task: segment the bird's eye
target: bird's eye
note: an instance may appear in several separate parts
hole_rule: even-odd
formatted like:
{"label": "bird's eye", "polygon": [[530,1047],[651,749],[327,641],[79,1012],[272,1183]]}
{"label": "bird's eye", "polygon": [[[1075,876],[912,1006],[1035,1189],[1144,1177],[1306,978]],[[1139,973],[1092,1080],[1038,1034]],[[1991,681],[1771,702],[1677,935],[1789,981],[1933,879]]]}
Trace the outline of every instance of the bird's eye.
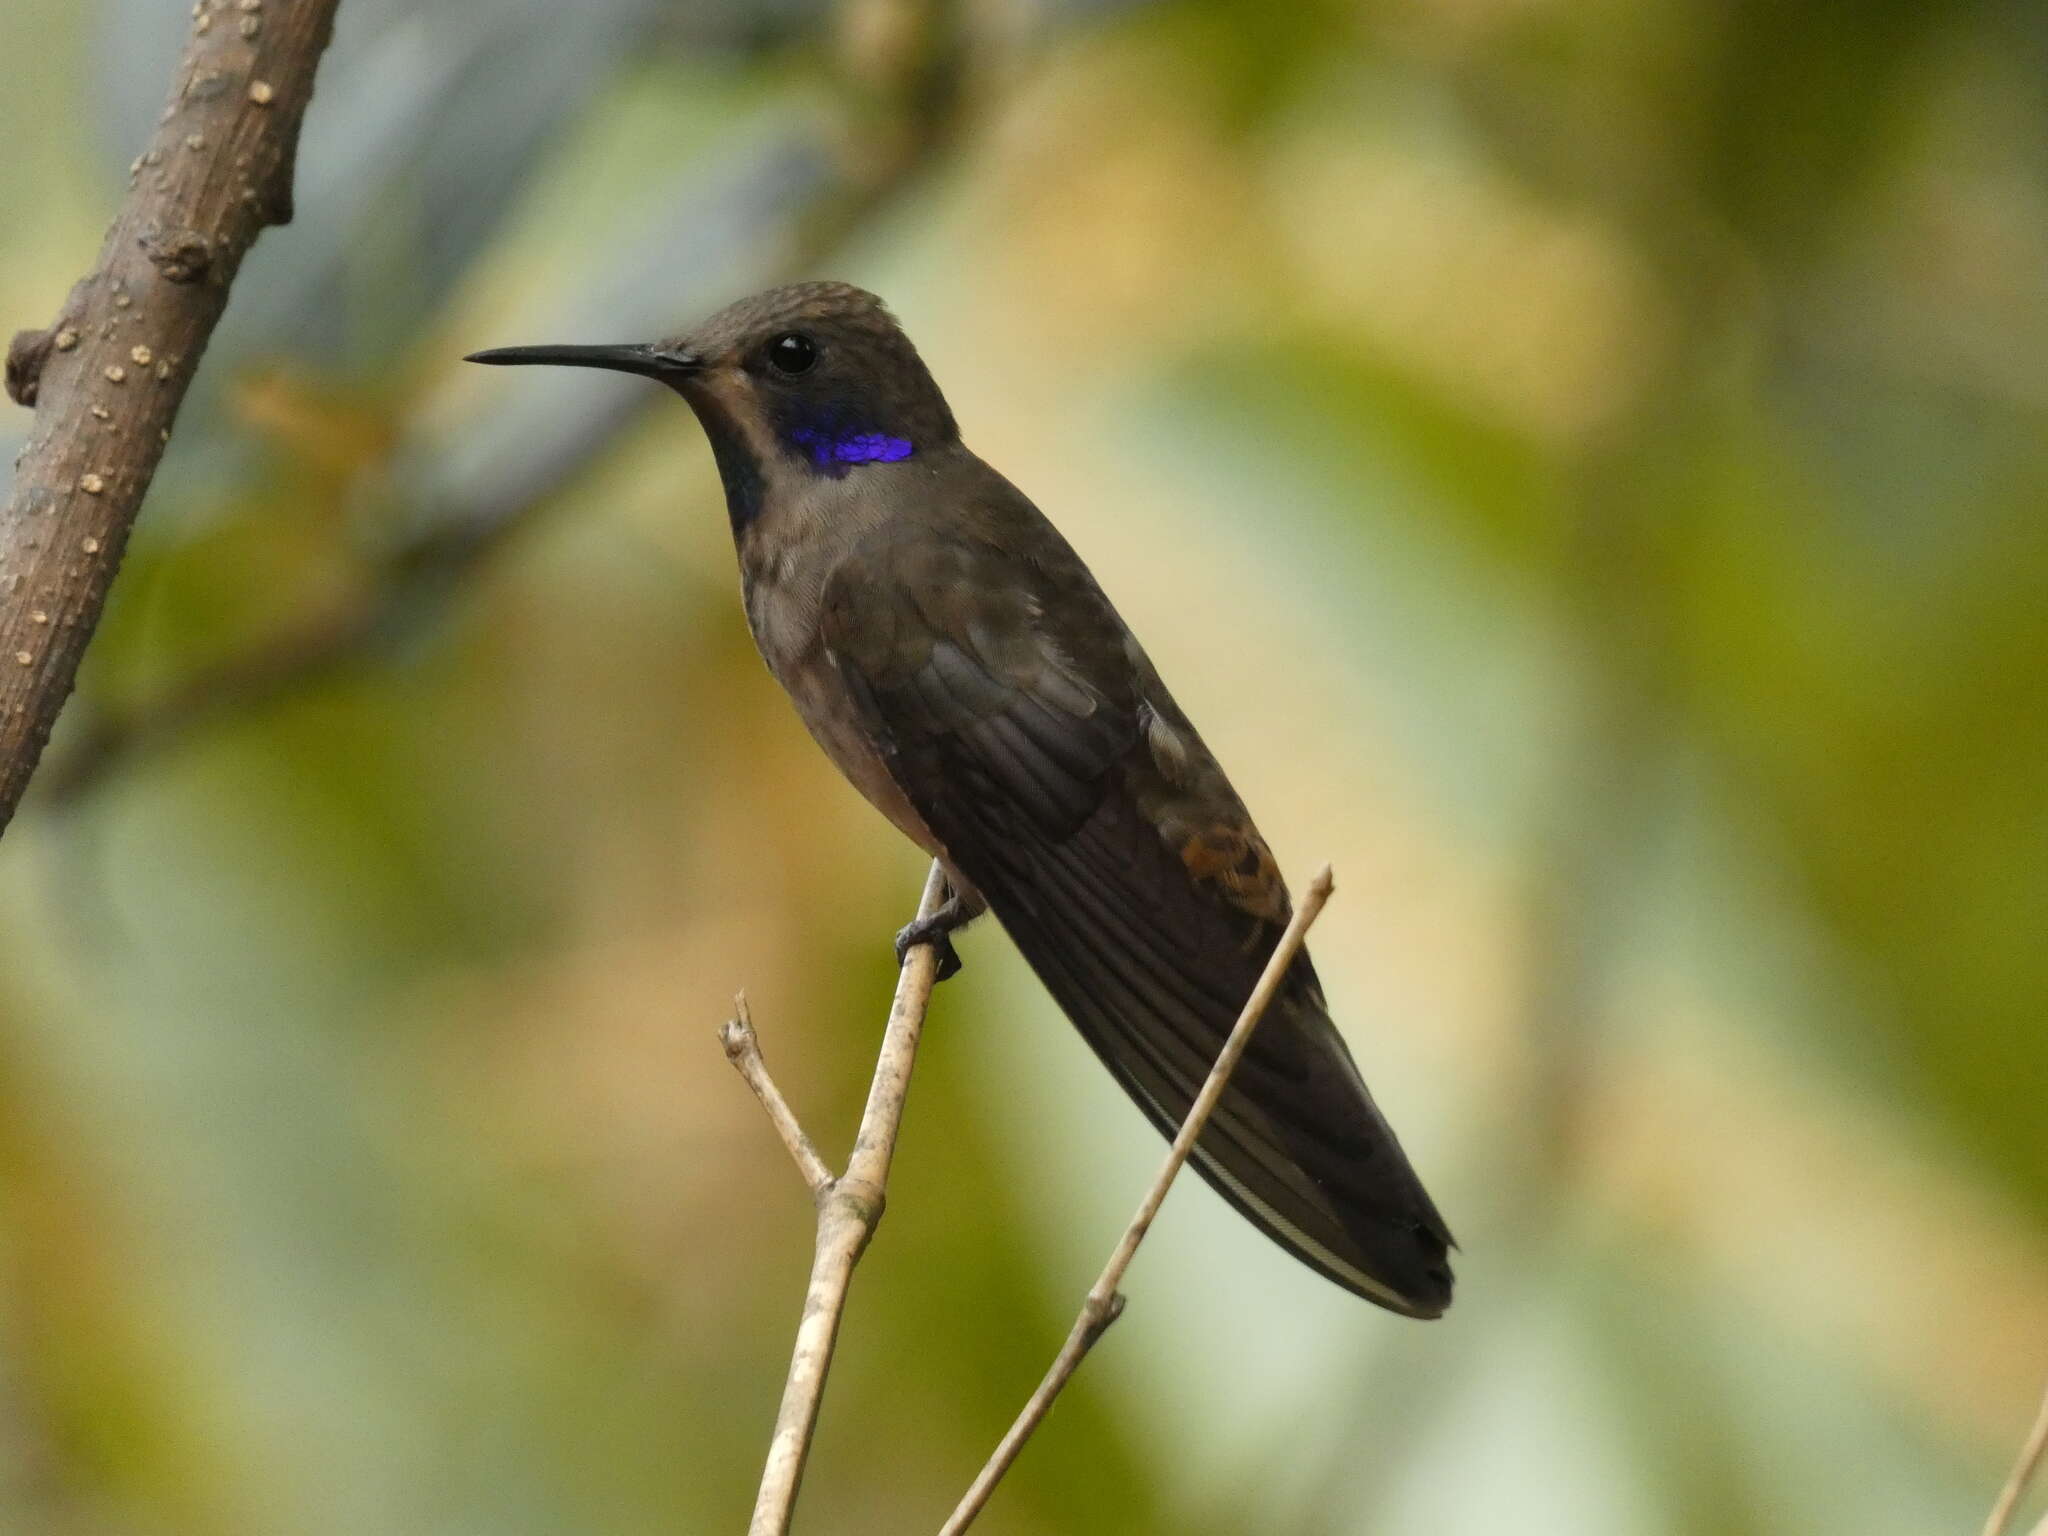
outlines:
{"label": "bird's eye", "polygon": [[781,372],[793,375],[807,372],[817,361],[818,347],[810,338],[800,333],[791,332],[778,336],[769,344],[767,355],[772,364]]}

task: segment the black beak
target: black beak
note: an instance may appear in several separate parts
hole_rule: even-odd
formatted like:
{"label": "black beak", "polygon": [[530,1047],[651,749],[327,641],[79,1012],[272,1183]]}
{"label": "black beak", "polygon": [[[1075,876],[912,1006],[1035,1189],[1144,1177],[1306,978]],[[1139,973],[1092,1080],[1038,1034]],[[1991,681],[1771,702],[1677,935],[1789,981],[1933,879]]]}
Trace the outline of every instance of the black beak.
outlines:
{"label": "black beak", "polygon": [[497,365],[541,364],[600,368],[667,380],[700,370],[703,360],[686,350],[654,344],[622,344],[618,345],[548,345],[491,349],[467,355],[466,361]]}

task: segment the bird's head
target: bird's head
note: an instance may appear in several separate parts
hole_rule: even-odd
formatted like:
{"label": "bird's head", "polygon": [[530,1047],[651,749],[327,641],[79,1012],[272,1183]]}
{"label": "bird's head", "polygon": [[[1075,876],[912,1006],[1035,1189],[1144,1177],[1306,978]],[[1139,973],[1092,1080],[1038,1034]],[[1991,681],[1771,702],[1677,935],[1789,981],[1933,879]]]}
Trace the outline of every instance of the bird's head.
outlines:
{"label": "bird's head", "polygon": [[550,364],[601,368],[647,376],[676,389],[694,408],[712,442],[736,527],[752,521],[765,486],[791,476],[840,478],[865,465],[899,462],[958,442],[952,412],[910,341],[879,298],[850,284],[819,282],[777,288],[736,302],[683,336],[655,343],[510,347],[474,353],[469,361],[496,364]]}

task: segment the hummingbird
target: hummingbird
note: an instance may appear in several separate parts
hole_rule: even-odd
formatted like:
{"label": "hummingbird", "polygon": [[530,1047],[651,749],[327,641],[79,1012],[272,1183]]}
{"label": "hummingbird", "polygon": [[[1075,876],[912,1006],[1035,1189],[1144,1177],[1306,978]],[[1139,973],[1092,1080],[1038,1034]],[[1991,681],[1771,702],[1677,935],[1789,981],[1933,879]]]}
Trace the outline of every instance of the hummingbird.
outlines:
{"label": "hummingbird", "polygon": [[[702,424],[723,484],[750,630],[818,745],[871,804],[942,865],[949,890],[941,907],[895,936],[898,959],[915,943],[935,946],[942,979],[959,969],[951,934],[990,910],[1083,1038],[1156,1128],[1174,1136],[1289,920],[1292,904],[1275,858],[1229,780],[1078,553],[1025,495],[964,445],[951,408],[912,343],[880,298],[850,284],[812,281],[739,300],[684,335],[653,343],[508,347],[471,354],[473,363],[594,367],[647,377],[678,392]],[[1292,964],[1191,1158],[1208,1184],[1276,1243],[1340,1286],[1403,1315],[1433,1319],[1451,1302],[1450,1233],[1354,1065],[1305,950]]]}

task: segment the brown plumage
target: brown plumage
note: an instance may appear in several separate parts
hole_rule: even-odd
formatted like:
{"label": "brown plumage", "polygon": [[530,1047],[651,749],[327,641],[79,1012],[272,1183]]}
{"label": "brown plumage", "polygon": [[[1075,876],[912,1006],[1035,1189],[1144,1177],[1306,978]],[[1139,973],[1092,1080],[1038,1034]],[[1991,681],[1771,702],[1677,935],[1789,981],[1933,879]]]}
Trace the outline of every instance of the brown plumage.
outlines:
{"label": "brown plumage", "polygon": [[[1292,910],[1275,860],[1228,779],[1078,555],[1021,493],[961,445],[943,397],[878,299],[842,284],[782,289],[738,304],[690,336],[648,348],[516,349],[484,360],[585,362],[650,374],[678,388],[706,424],[727,488],[751,625],[769,664],[821,745],[890,820],[947,864],[958,899],[916,938],[937,938],[987,905],[1104,1064],[1163,1133],[1178,1127]],[[1194,1154],[1199,1172],[1254,1223],[1338,1284],[1409,1316],[1435,1317],[1450,1303],[1449,1233],[1360,1078],[1305,953],[1295,962]]]}

